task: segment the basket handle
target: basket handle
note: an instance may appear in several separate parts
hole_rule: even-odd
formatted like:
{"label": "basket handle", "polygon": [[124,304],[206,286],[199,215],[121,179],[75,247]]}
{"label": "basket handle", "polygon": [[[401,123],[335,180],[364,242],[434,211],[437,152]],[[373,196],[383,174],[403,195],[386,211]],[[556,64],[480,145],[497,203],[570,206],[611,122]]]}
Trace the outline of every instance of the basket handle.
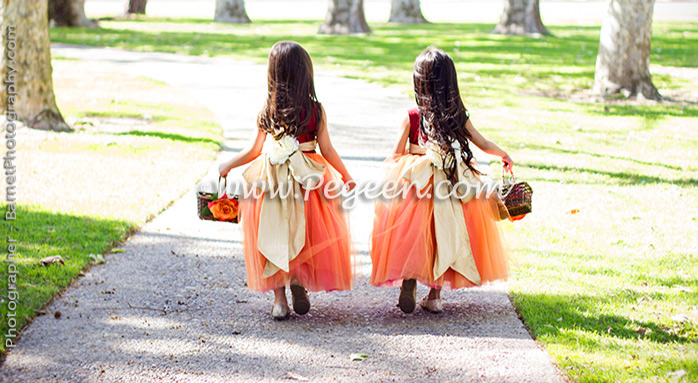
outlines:
{"label": "basket handle", "polygon": [[[227,175],[224,177],[219,175],[219,177],[217,191],[219,199],[221,197],[223,193],[226,193],[227,195]],[[221,182],[222,179],[223,181],[223,185],[224,185],[222,193],[220,188]]]}
{"label": "basket handle", "polygon": [[506,183],[512,184],[512,185],[516,183],[516,177],[512,171],[508,177],[504,167],[502,165],[502,183],[504,184],[508,184]]}

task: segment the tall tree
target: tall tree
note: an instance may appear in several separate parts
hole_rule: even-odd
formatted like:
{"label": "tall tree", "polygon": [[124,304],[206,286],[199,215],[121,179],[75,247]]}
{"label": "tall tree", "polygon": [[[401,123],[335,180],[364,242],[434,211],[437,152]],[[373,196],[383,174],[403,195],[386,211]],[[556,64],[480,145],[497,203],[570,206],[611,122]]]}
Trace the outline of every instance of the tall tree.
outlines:
{"label": "tall tree", "polygon": [[244,0],[216,0],[215,9],[214,21],[220,22],[237,23],[249,23],[250,21],[245,9]]}
{"label": "tall tree", "polygon": [[421,11],[420,0],[391,0],[391,10],[389,22],[404,23],[423,23],[427,22]]}
{"label": "tall tree", "polygon": [[85,27],[92,28],[97,26],[96,22],[88,19],[85,14],[84,8],[85,0],[48,0],[48,10],[49,20],[52,20],[56,26],[81,27]]}
{"label": "tall tree", "polygon": [[539,0],[506,0],[504,6],[502,14],[499,22],[491,33],[515,35],[529,35],[534,36],[551,34],[544,25],[541,20],[539,5]]}
{"label": "tall tree", "polygon": [[324,23],[319,28],[318,33],[323,34],[340,34],[363,33],[370,33],[371,31],[365,19],[364,11],[363,0],[329,0],[328,9]]}
{"label": "tall tree", "polygon": [[[30,127],[47,130],[62,131],[71,131],[57,107],[53,90],[48,17],[48,2],[44,0],[15,0],[13,1],[2,1],[0,6],[2,15],[0,36],[1,40],[0,77],[4,83],[0,91],[0,106],[6,113],[11,106],[15,110],[17,119]],[[10,119],[10,113],[5,115]]]}
{"label": "tall tree", "polygon": [[593,92],[605,96],[624,92],[631,97],[641,95],[647,99],[660,99],[661,96],[652,82],[649,70],[652,20],[655,0],[609,0],[607,12],[602,22],[600,37],[599,50],[597,56]]}
{"label": "tall tree", "polygon": [[126,14],[145,14],[147,2],[147,0],[129,0],[126,9]]}

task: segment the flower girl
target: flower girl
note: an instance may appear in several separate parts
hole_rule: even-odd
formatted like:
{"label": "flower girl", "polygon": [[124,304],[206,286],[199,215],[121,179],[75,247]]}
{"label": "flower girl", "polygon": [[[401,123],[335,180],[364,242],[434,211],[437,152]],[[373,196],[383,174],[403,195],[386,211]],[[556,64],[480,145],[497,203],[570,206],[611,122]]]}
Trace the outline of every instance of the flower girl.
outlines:
{"label": "flower girl", "polygon": [[[440,289],[444,286],[455,288],[478,286],[485,282],[507,278],[507,264],[501,235],[496,224],[496,210],[492,205],[495,199],[477,191],[483,190],[479,171],[475,168],[470,143],[474,144],[487,153],[501,157],[506,170],[511,171],[513,162],[506,152],[480,134],[474,127],[460,97],[454,63],[449,56],[440,50],[430,47],[417,56],[413,74],[415,96],[418,107],[409,112],[402,124],[402,134],[396,146],[394,158],[388,160],[389,168],[385,179],[403,186],[405,193],[388,201],[377,201],[371,247],[372,267],[371,284],[378,286],[402,285],[397,305],[406,313],[412,312],[416,305],[416,281],[431,287],[429,294],[419,305],[429,312],[442,312]],[[409,150],[404,152],[409,139]]]}
{"label": "flower girl", "polygon": [[[272,317],[279,320],[289,317],[289,311],[285,290],[288,285],[291,289],[293,310],[301,316],[309,311],[310,305],[306,290],[315,291],[349,290],[352,286],[351,245],[347,219],[339,198],[330,198],[338,195],[343,183],[351,187],[353,182],[330,140],[325,113],[315,94],[312,62],[308,53],[296,42],[278,42],[271,49],[268,65],[268,95],[263,108],[258,117],[258,129],[253,145],[218,167],[222,177],[233,168],[252,162],[242,174],[253,196],[241,200],[240,212],[244,238],[244,253],[248,286],[251,290],[262,291],[274,290],[275,295]],[[315,153],[318,145],[322,154]]]}

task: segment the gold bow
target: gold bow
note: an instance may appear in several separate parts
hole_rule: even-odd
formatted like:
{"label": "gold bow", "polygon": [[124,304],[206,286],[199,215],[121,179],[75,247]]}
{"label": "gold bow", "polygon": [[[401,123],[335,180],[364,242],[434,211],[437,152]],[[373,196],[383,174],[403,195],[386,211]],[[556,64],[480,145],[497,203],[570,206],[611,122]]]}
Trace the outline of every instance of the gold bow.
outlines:
{"label": "gold bow", "polygon": [[422,155],[415,163],[400,172],[399,179],[405,179],[420,191],[427,187],[432,177],[434,186],[432,192],[436,196],[441,196],[441,198],[434,198],[434,210],[435,230],[437,246],[433,271],[433,275],[435,280],[442,276],[450,267],[478,286],[482,283],[474,259],[463,214],[463,209],[461,204],[469,202],[477,193],[475,187],[481,180],[466,166],[464,162],[460,162],[456,170],[458,177],[458,189],[449,198],[445,198],[453,188],[444,171],[434,166],[429,158]]}
{"label": "gold bow", "polygon": [[243,177],[249,185],[264,192],[259,220],[258,237],[258,250],[263,254],[267,262],[261,278],[270,277],[280,270],[289,272],[289,262],[295,259],[305,245],[305,237],[306,233],[305,222],[304,197],[301,187],[313,189],[322,181],[326,166],[318,163],[301,153],[305,151],[311,151],[315,150],[316,140],[299,144],[299,149],[292,153],[286,161],[280,164],[270,164],[268,154],[264,153],[254,160],[244,172]]}

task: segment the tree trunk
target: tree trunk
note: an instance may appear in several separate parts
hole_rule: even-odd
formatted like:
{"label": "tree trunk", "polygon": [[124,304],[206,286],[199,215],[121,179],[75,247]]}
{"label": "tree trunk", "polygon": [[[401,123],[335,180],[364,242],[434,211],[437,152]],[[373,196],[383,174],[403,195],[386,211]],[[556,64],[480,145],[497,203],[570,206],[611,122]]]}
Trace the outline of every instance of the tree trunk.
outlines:
{"label": "tree trunk", "polygon": [[392,0],[391,5],[391,10],[389,22],[404,23],[426,23],[427,21],[424,17],[421,11],[420,0]]}
{"label": "tree trunk", "polygon": [[49,20],[53,21],[55,26],[82,27],[92,28],[97,27],[96,22],[88,19],[85,14],[84,9],[85,0],[49,0],[48,10]]}
{"label": "tree trunk", "polygon": [[216,0],[215,9],[214,21],[232,23],[247,23],[251,22],[245,10],[244,0]]}
{"label": "tree trunk", "polygon": [[47,1],[37,0],[17,0],[6,2],[0,5],[2,15],[0,37],[2,45],[0,63],[0,76],[4,84],[0,91],[0,105],[5,112],[8,132],[12,120],[18,120],[32,128],[57,131],[73,131],[66,123],[57,107],[53,90],[48,18]]}
{"label": "tree trunk", "polygon": [[127,5],[126,14],[145,14],[146,10],[147,0],[129,0]]}
{"label": "tree trunk", "polygon": [[364,13],[363,0],[329,0],[328,11],[324,22],[319,29],[317,33],[324,34],[341,34],[364,33],[370,33],[371,31],[366,21]]}
{"label": "tree trunk", "polygon": [[541,21],[539,6],[539,0],[506,0],[502,14],[499,22],[491,33],[501,34],[538,36],[551,34]]}
{"label": "tree trunk", "polygon": [[627,97],[634,97],[640,95],[647,99],[660,99],[661,95],[652,83],[649,70],[652,20],[655,0],[610,0],[607,13],[603,19],[600,36],[599,50],[597,57],[593,92],[603,96],[607,96],[623,92]]}

